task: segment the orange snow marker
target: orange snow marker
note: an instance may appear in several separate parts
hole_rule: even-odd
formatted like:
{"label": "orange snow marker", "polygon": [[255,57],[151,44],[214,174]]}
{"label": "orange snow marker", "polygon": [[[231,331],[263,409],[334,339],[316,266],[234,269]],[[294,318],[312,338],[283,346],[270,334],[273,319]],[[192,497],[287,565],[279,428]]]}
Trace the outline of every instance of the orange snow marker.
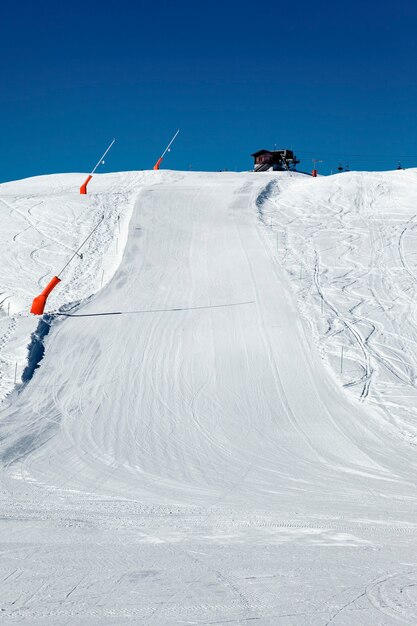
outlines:
{"label": "orange snow marker", "polygon": [[100,164],[104,163],[104,158],[107,154],[115,142],[114,138],[103,155],[99,160],[83,184],[81,185],[80,190],[80,194],[87,194],[87,186],[93,175],[97,169]]}
{"label": "orange snow marker", "polygon": [[80,194],[87,194],[87,186],[89,182],[92,178],[92,175],[90,174],[80,188]]}
{"label": "orange snow marker", "polygon": [[314,158],[312,159],[313,165],[313,169],[311,173],[312,177],[317,177],[318,175],[317,163],[323,163],[323,160],[317,159],[318,158]]}
{"label": "orange snow marker", "polygon": [[153,168],[154,170],[158,170],[160,169],[160,165],[166,153],[170,151],[170,148],[179,133],[179,128],[169,143],[159,159],[157,161]]}
{"label": "orange snow marker", "polygon": [[41,315],[43,314],[47,299],[49,295],[54,288],[61,280],[56,276],[54,276],[49,283],[41,293],[41,294],[34,298],[30,312],[36,315]]}
{"label": "orange snow marker", "polygon": [[43,314],[47,299],[49,295],[54,288],[61,280],[59,277],[64,271],[76,256],[83,257],[78,253],[104,220],[105,216],[104,213],[100,220],[87,236],[78,248],[73,254],[58,274],[58,275],[53,277],[52,279],[39,296],[34,298],[30,312],[36,315],[41,315]]}

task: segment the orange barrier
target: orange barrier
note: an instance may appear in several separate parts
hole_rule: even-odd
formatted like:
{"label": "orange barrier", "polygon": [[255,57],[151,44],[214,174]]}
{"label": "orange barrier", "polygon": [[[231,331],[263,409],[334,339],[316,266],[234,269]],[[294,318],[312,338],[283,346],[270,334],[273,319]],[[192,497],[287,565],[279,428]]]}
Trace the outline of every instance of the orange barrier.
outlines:
{"label": "orange barrier", "polygon": [[162,162],[163,158],[162,156],[161,158],[159,158],[155,165],[153,169],[155,170],[159,170],[161,162]]}
{"label": "orange barrier", "polygon": [[80,194],[87,194],[87,186],[89,182],[92,178],[92,175],[89,175],[83,184],[81,185],[80,190]]}
{"label": "orange barrier", "polygon": [[30,312],[35,315],[41,315],[43,314],[47,299],[49,295],[54,288],[61,280],[56,276],[54,276],[49,283],[41,293],[40,295],[34,298]]}

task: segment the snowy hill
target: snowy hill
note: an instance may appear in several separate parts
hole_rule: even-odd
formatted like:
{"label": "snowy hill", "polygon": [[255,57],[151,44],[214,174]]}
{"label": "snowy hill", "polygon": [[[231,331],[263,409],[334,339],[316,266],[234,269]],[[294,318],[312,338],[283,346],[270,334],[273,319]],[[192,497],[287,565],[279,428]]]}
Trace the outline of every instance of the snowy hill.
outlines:
{"label": "snowy hill", "polygon": [[105,219],[82,251],[84,258],[73,261],[62,275],[62,284],[49,297],[48,310],[55,310],[65,303],[72,303],[84,299],[94,293],[110,280],[120,262],[126,240],[128,224],[133,206],[143,181],[156,182],[153,172],[135,172],[94,176],[89,188],[90,192],[86,197],[79,194],[80,183],[85,179],[85,174],[69,174],[42,176],[4,184],[0,186],[0,213],[2,217],[0,280],[0,400],[13,389],[16,364],[18,381],[26,363],[28,338],[36,328],[38,320],[28,314],[33,298],[43,289],[51,278],[61,270],[78,247],[104,215]]}
{"label": "snowy hill", "polygon": [[[92,181],[89,196],[78,196],[79,175],[50,176],[11,183],[0,187],[0,203],[5,212],[0,283],[3,291],[1,362],[3,402],[0,417],[2,476],[2,615],[11,622],[109,624],[246,623],[249,619],[261,624],[379,624],[416,623],[417,567],[412,556],[417,537],[415,436],[416,342],[415,294],[416,286],[417,171],[387,173],[352,173],[317,179],[294,173],[200,173],[146,172],[103,175]],[[54,314],[43,361],[30,382],[11,393],[14,362],[24,368],[25,347],[38,322],[27,313],[32,298],[61,267],[104,214],[106,218],[47,303]]]}
{"label": "snowy hill", "polygon": [[278,261],[286,271],[297,294],[303,318],[316,337],[318,348],[326,358],[341,384],[351,389],[354,395],[378,406],[385,416],[385,427],[413,442],[417,434],[416,412],[417,318],[416,302],[417,270],[417,170],[377,173],[349,173],[320,179],[317,189],[312,192],[314,181],[302,182],[283,191],[279,183],[274,185],[262,210],[262,218],[266,226],[270,226],[271,245],[275,248]]}

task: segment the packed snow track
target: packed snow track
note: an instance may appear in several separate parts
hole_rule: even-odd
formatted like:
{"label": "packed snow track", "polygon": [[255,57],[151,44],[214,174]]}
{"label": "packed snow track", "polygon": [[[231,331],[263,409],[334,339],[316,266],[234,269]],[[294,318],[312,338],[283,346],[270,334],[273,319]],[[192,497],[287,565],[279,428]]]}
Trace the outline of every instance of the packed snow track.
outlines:
{"label": "packed snow track", "polygon": [[[92,297],[54,317],[41,365],[29,383],[6,397],[0,413],[1,495],[0,623],[46,624],[161,624],[364,625],[417,623],[417,579],[416,450],[409,437],[401,435],[383,409],[375,356],[389,350],[388,343],[374,345],[344,301],[353,288],[330,281],[331,263],[329,238],[336,236],[323,204],[335,219],[345,220],[346,247],[336,241],[337,259],[344,254],[346,274],[365,276],[375,297],[382,294],[379,282],[358,260],[348,261],[367,226],[356,220],[354,236],[347,228],[349,211],[326,181],[289,173],[187,173],[157,172],[135,179],[135,197],[123,257],[112,279]],[[347,341],[353,384],[337,375],[333,351],[318,344],[324,316]],[[397,233],[402,271],[415,283],[417,272],[408,253],[407,235],[415,226],[408,213]]]}

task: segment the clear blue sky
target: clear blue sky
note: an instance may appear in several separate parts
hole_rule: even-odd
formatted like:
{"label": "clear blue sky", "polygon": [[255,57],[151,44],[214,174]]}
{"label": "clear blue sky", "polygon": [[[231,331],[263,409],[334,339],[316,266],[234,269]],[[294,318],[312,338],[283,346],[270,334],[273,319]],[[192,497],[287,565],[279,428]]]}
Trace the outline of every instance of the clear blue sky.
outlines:
{"label": "clear blue sky", "polygon": [[1,87],[0,181],[4,181],[43,173],[89,171],[113,136],[118,140],[100,172],[150,168],[177,127],[182,130],[164,165],[171,169],[251,169],[251,152],[261,148],[292,147],[302,160],[300,169],[310,170],[313,156],[324,160],[321,171],[328,174],[340,161],[354,169],[394,169],[400,159],[404,166],[417,166],[417,3],[410,1],[393,3],[372,1],[326,2],[319,0],[291,2],[163,0],[33,1],[24,0],[15,4],[8,2],[2,6],[0,47]]}

